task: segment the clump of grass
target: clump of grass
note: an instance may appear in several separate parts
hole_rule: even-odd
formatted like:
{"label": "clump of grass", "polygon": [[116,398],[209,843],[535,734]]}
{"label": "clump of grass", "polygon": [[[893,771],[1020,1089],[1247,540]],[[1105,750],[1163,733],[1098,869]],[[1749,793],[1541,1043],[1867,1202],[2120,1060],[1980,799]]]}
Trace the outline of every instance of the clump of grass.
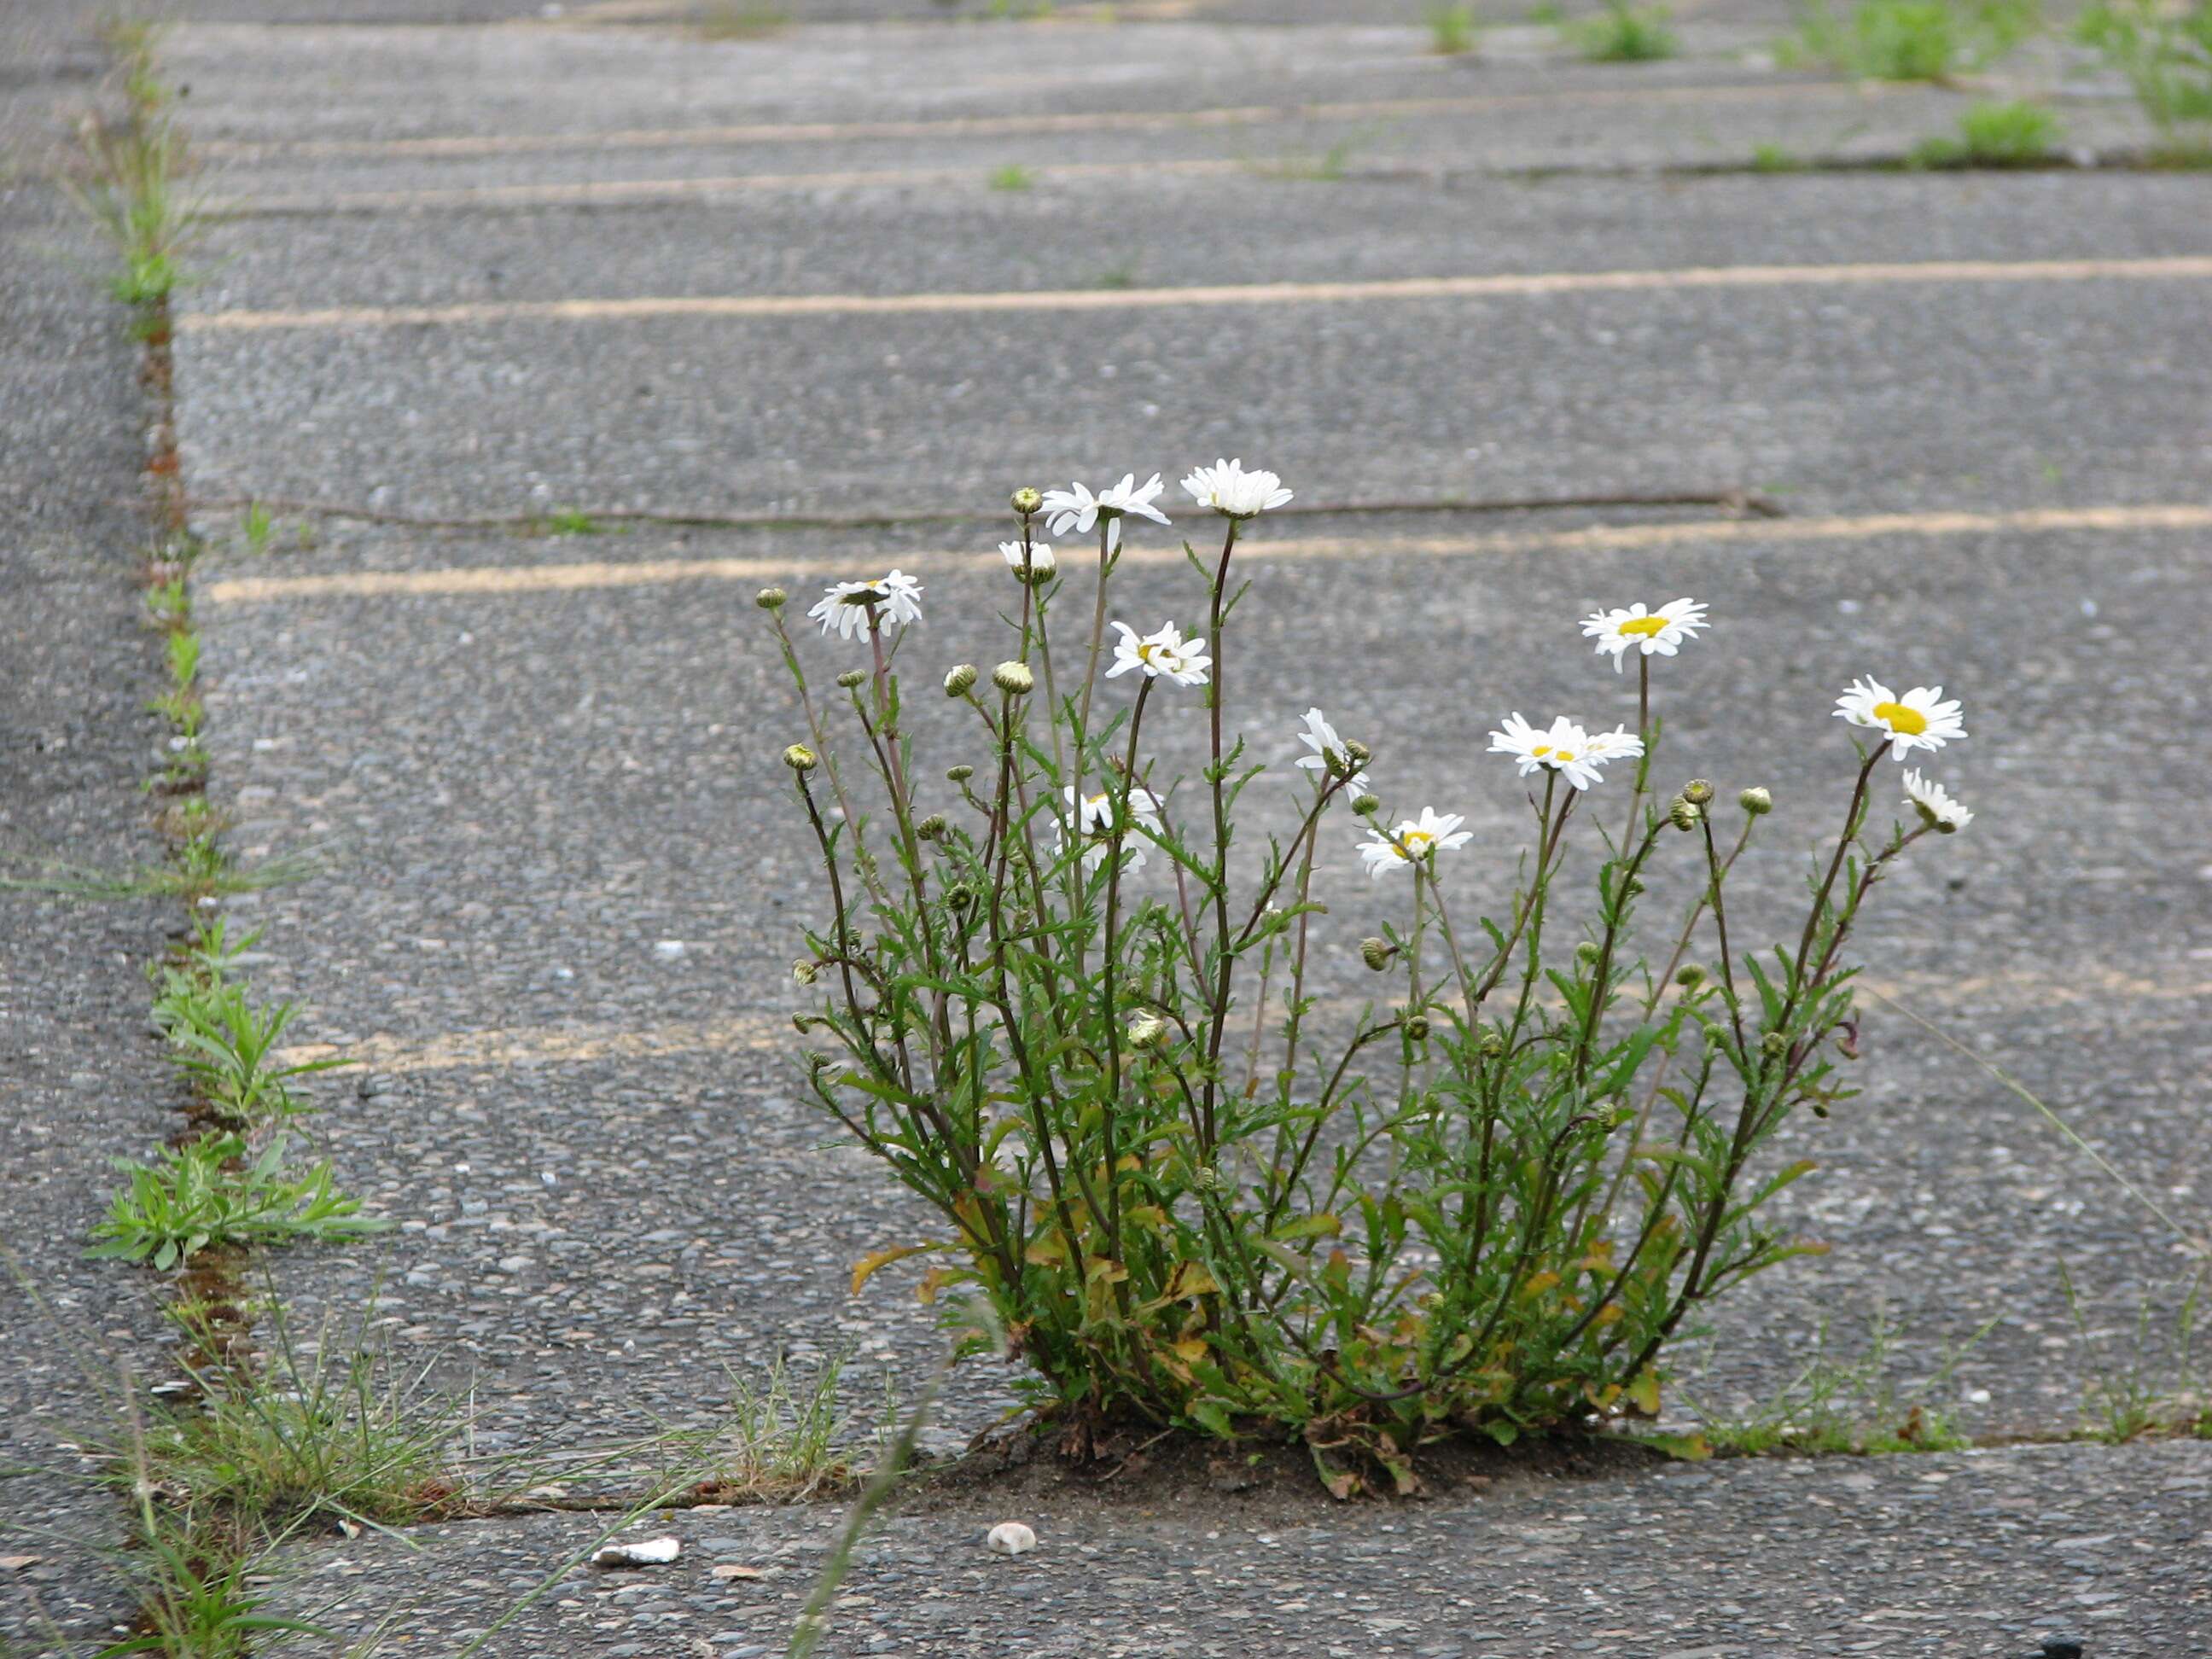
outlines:
{"label": "clump of grass", "polygon": [[1480,20],[1474,6],[1465,0],[1431,6],[1426,15],[1434,52],[1443,55],[1463,55],[1473,50],[1477,44]]}
{"label": "clump of grass", "polygon": [[241,516],[241,530],[248,552],[257,556],[269,552],[274,526],[273,518],[268,507],[259,501],[248,502]]}
{"label": "clump of grass", "polygon": [[1910,156],[1913,165],[1924,167],[2025,167],[2049,163],[2063,135],[2063,125],[2055,112],[2035,104],[2017,100],[2008,102],[1977,102],[1960,116],[1958,136],[1930,138],[1917,147]]}
{"label": "clump of grass", "polygon": [[118,1160],[125,1183],[112,1196],[107,1215],[94,1227],[88,1257],[134,1261],[167,1271],[209,1249],[280,1245],[302,1241],[343,1242],[382,1231],[390,1224],[359,1213],[359,1201],[337,1193],[327,1159],[301,1171],[288,1168],[289,1137],[278,1132],[257,1152],[237,1133],[203,1135],[181,1146],[165,1148],[154,1163]]}
{"label": "clump of grass", "polygon": [[1784,64],[1820,64],[1855,78],[1903,82],[1943,80],[1959,72],[1981,70],[2008,52],[2042,27],[2041,0],[1856,0],[1847,15],[1838,18],[1827,0],[1803,0],[1796,36],[1780,43],[1777,54]]}
{"label": "clump of grass", "polygon": [[2212,166],[2212,0],[2170,7],[2156,0],[2097,0],[2076,20],[2075,38],[2096,49],[2109,64],[2126,77],[2141,107],[2160,137],[2155,159],[2173,165]]}
{"label": "clump of grass", "polygon": [[1010,163],[997,167],[988,175],[987,182],[990,189],[1001,191],[1022,191],[1032,188],[1036,181],[1034,173],[1025,166]]}
{"label": "clump of grass", "polygon": [[544,522],[546,533],[556,537],[568,536],[587,537],[605,533],[605,526],[586,512],[574,508],[560,508],[551,513]]}
{"label": "clump of grass", "polygon": [[1820,1326],[1812,1356],[1765,1401],[1735,1416],[1708,1408],[1683,1392],[1704,1424],[1705,1438],[1717,1451],[1742,1455],[1783,1453],[1870,1455],[1960,1449],[1972,1443],[1936,1396],[1948,1391],[1959,1367],[1997,1322],[1994,1318],[1946,1354],[1933,1374],[1917,1383],[1901,1387],[1895,1375],[1896,1334],[1886,1315],[1878,1312],[1870,1322],[1867,1346],[1856,1358],[1841,1358],[1831,1351],[1827,1323]]}
{"label": "clump of grass", "polygon": [[699,24],[701,34],[710,41],[764,39],[781,33],[792,24],[791,14],[781,6],[764,3],[737,3],[735,0],[720,0],[708,8]]}
{"label": "clump of grass", "polygon": [[1674,58],[1679,48],[1678,38],[1668,26],[1668,12],[1662,7],[1633,9],[1624,0],[1610,0],[1601,15],[1574,25],[1567,31],[1569,42],[1587,60],[1600,62],[1644,62]]}
{"label": "clump of grass", "polygon": [[1763,143],[1754,147],[1751,165],[1755,172],[1769,173],[1779,173],[1802,171],[1806,166],[1805,162],[1782,146],[1772,143]]}
{"label": "clump of grass", "polygon": [[[464,1482],[449,1454],[464,1426],[455,1407],[428,1389],[428,1371],[400,1372],[368,1337],[373,1303],[347,1340],[333,1342],[328,1324],[313,1343],[297,1343],[281,1305],[272,1297],[266,1304],[273,1348],[264,1364],[186,1368],[199,1397],[190,1405],[165,1411],[148,1427],[146,1456],[162,1490],[187,1503],[216,1507],[239,1519],[258,1536],[307,1524],[395,1525],[453,1515],[464,1507]],[[175,1315],[191,1347],[215,1352],[224,1335],[188,1309]]]}
{"label": "clump of grass", "polygon": [[[848,1486],[866,1471],[853,1455],[857,1426],[838,1398],[848,1361],[844,1355],[827,1361],[808,1378],[795,1376],[784,1356],[779,1354],[757,1378],[731,1372],[729,1412],[726,1423],[685,1448],[711,1471],[699,1485],[726,1502],[803,1502]],[[887,1376],[884,1423],[895,1422],[898,1413]]]}
{"label": "clump of grass", "polygon": [[2119,1356],[2113,1355],[2108,1334],[2091,1330],[2082,1301],[2069,1272],[2062,1261],[2058,1272],[2069,1313],[2087,1358],[2082,1403],[2084,1427],[2092,1438],[2115,1444],[2149,1437],[2179,1434],[2212,1435],[2212,1402],[2208,1402],[2197,1366],[2197,1321],[2206,1275],[2203,1269],[2191,1280],[2172,1316],[2173,1336],[2163,1376],[2154,1358],[2160,1345],[2153,1339],[2154,1301],[2147,1293],[2139,1302],[2131,1340]]}

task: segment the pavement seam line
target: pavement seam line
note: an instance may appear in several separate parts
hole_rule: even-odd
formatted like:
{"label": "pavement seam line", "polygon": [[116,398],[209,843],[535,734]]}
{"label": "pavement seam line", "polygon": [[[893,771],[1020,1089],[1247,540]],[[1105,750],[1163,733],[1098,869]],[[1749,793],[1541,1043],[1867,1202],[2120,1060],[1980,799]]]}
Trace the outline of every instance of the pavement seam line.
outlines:
{"label": "pavement seam line", "polygon": [[[2212,530],[2212,505],[2159,504],[2128,507],[2037,509],[2002,513],[1952,512],[1594,526],[1524,535],[1509,533],[1382,541],[1331,538],[1252,543],[1239,552],[1246,559],[1447,557],[1536,552],[1650,550],[1720,542],[1813,544],[1900,537],[1926,538],[2068,532],[2196,532]],[[213,605],[251,605],[326,598],[416,598],[508,596],[710,581],[763,580],[813,567],[788,558],[732,557],[583,562],[524,566],[457,567],[412,571],[354,571],[317,575],[233,578],[208,584],[202,598]],[[973,550],[939,550],[902,555],[900,563],[918,569],[973,565]],[[1181,549],[1139,546],[1124,550],[1124,562],[1181,563]]]}
{"label": "pavement seam line", "polygon": [[1811,97],[1862,100],[1884,95],[1888,89],[1829,83],[1756,82],[1702,87],[1609,88],[1447,97],[1221,106],[1192,111],[1109,111],[835,123],[737,124],[697,127],[617,129],[602,132],[425,136],[413,138],[285,141],[213,140],[197,147],[199,155],[223,160],[460,157],[617,149],[718,148],[749,144],[890,141],[1123,131],[1175,131],[1483,112],[1555,106],[1741,102]]}
{"label": "pavement seam line", "polygon": [[1951,283],[2014,283],[2101,281],[2166,281],[2212,279],[2212,254],[2143,258],[2016,261],[1960,261],[1730,266],[1379,279],[1371,281],[1216,284],[1124,289],[1060,289],[890,294],[708,295],[459,302],[423,306],[352,306],[295,309],[240,309],[189,313],[178,319],[178,331],[196,334],[378,326],[461,325],[531,320],[577,322],[678,318],[737,319],[926,314],[1073,312],[1542,296],[1583,294],[1798,287],[1863,287]]}

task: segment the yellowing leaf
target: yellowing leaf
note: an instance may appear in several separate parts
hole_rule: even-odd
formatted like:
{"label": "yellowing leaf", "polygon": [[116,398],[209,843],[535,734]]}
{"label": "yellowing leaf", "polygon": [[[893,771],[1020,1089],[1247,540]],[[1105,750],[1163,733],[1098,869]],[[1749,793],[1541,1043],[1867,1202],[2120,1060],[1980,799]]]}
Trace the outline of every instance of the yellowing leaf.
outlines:
{"label": "yellowing leaf", "polygon": [[1158,1206],[1142,1205],[1130,1207],[1124,1212],[1123,1218],[1125,1224],[1155,1230],[1164,1228],[1169,1221],[1165,1212]]}
{"label": "yellowing leaf", "polygon": [[1171,1345],[1172,1352],[1186,1363],[1194,1363],[1205,1358],[1209,1351],[1209,1346],[1203,1338],[1191,1337],[1181,1340]]}
{"label": "yellowing leaf", "polygon": [[1627,1390],[1628,1397],[1644,1415],[1656,1418],[1659,1413],[1661,1400],[1660,1382],[1656,1371],[1646,1370],[1639,1375]]}
{"label": "yellowing leaf", "polygon": [[1186,1261],[1177,1264],[1171,1274],[1166,1288],[1166,1297],[1172,1301],[1200,1295],[1218,1293],[1221,1288],[1208,1269],[1199,1262]]}
{"label": "yellowing leaf", "polygon": [[1337,1237],[1342,1233],[1342,1223],[1337,1216],[1327,1212],[1294,1218],[1274,1231],[1273,1237],[1279,1241],[1290,1241],[1318,1237]]}
{"label": "yellowing leaf", "polygon": [[1523,1286],[1522,1295],[1530,1297],[1539,1296],[1558,1285],[1561,1281],[1561,1277],[1558,1273],[1547,1270],[1533,1275]]}
{"label": "yellowing leaf", "polygon": [[867,1279],[879,1268],[906,1257],[943,1248],[942,1243],[933,1242],[912,1246],[890,1247],[873,1252],[864,1257],[852,1270],[849,1293],[858,1294]]}
{"label": "yellowing leaf", "polygon": [[1065,1237],[1056,1231],[1031,1242],[1024,1249],[1024,1260],[1033,1266],[1062,1266],[1067,1262],[1067,1249]]}

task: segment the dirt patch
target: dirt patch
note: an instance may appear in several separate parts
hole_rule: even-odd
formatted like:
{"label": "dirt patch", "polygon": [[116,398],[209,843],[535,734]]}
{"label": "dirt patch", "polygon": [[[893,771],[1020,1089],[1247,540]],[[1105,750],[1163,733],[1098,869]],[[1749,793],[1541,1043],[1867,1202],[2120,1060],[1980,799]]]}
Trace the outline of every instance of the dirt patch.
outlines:
{"label": "dirt patch", "polygon": [[[1294,1522],[1340,1511],[1346,1501],[1332,1494],[1310,1448],[1300,1441],[1268,1438],[1226,1443],[1187,1432],[1115,1431],[1094,1437],[1090,1457],[1065,1455],[1050,1429],[1018,1428],[1001,1433],[962,1456],[918,1471],[898,1507],[924,1513],[971,1509],[981,1502],[1031,1506],[1040,1512],[1232,1512],[1244,1520]],[[1424,1446],[1412,1461],[1419,1487],[1409,1498],[1396,1498],[1382,1470],[1354,1468],[1340,1454],[1331,1455],[1330,1468],[1359,1476],[1352,1502],[1416,1504],[1508,1483],[1605,1480],[1644,1471],[1668,1461],[1662,1451],[1623,1437],[1590,1433],[1526,1437],[1509,1449],[1486,1439],[1454,1438]]]}

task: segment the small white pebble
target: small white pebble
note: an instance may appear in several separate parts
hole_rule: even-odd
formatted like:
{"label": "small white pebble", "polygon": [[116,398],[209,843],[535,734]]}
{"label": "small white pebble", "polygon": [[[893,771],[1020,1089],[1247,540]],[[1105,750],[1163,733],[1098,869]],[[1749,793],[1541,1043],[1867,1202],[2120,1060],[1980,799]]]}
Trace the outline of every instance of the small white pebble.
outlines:
{"label": "small white pebble", "polygon": [[630,1567],[663,1565],[674,1561],[681,1553],[680,1540],[672,1535],[634,1542],[609,1544],[596,1551],[591,1559],[593,1565],[603,1567]]}
{"label": "small white pebble", "polygon": [[655,956],[665,960],[675,960],[683,957],[687,949],[684,941],[671,939],[659,941],[653,946]]}
{"label": "small white pebble", "polygon": [[1024,1522],[1008,1520],[994,1526],[987,1535],[987,1546],[994,1552],[1010,1556],[1016,1556],[1035,1548],[1038,1541],[1034,1530]]}

